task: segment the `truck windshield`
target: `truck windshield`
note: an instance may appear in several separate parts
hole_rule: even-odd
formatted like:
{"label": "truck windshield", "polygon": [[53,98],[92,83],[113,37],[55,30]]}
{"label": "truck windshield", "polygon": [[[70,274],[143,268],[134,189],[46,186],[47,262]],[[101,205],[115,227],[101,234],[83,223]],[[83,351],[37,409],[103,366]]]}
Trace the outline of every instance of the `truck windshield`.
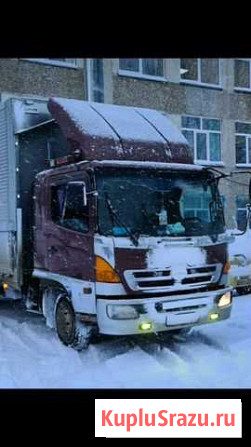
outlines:
{"label": "truck windshield", "polygon": [[224,220],[222,206],[215,181],[204,172],[182,171],[174,171],[110,169],[98,173],[97,178],[98,200],[98,224],[100,234],[118,236],[168,236],[172,237],[185,236],[216,235],[224,231]]}

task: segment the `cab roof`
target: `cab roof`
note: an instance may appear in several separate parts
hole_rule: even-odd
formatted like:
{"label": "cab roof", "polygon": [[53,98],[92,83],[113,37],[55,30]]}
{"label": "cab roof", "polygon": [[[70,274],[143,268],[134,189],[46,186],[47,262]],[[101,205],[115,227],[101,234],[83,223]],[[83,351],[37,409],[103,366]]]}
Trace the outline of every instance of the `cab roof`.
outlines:
{"label": "cab roof", "polygon": [[74,99],[56,98],[50,98],[48,102],[48,108],[52,116],[59,125],[65,136],[71,144],[73,150],[77,149],[81,151],[82,159],[89,160],[123,160],[193,164],[193,155],[185,138],[166,114],[152,109],[94,103]]}

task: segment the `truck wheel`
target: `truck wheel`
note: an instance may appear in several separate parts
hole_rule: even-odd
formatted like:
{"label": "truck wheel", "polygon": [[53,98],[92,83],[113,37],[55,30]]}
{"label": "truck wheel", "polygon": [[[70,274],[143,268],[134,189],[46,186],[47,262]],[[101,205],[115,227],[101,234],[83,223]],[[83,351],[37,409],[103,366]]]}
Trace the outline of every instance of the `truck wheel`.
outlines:
{"label": "truck wheel", "polygon": [[64,345],[71,347],[79,351],[87,348],[89,344],[92,333],[91,329],[83,323],[77,320],[74,310],[70,301],[66,296],[61,296],[56,300],[55,311],[55,327],[59,338]]}

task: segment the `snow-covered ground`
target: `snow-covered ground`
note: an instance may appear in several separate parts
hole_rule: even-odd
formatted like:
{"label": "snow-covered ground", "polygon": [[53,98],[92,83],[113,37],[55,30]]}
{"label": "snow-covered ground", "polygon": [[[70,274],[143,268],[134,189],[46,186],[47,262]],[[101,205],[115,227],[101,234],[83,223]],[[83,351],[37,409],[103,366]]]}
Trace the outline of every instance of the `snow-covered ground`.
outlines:
{"label": "snow-covered ground", "polygon": [[174,340],[161,349],[155,340],[134,341],[130,339],[107,338],[99,341],[89,347],[88,351],[79,353],[62,345],[53,330],[46,327],[42,318],[38,315],[27,313],[16,303],[0,302],[0,388],[157,388],[251,388],[251,295],[235,296],[231,318],[225,321],[199,327],[193,330],[186,341]]}

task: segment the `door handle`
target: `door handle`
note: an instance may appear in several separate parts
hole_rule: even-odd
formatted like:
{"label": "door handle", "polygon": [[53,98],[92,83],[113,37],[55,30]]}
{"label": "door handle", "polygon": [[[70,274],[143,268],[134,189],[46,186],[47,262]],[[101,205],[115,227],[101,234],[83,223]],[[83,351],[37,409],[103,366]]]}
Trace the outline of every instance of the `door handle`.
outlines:
{"label": "door handle", "polygon": [[55,246],[54,246],[52,246],[48,248],[48,252],[51,254],[53,254],[59,251],[58,250]]}

